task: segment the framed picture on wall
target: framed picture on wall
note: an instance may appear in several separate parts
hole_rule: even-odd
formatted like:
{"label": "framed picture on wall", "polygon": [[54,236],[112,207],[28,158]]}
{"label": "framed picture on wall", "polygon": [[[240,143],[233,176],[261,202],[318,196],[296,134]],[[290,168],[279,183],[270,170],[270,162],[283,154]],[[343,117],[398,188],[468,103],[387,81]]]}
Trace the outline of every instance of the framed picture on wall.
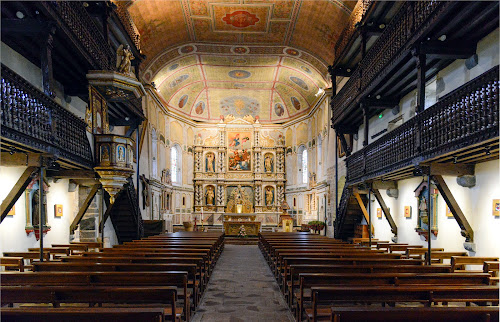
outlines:
{"label": "framed picture on wall", "polygon": [[377,208],[377,218],[381,219],[382,217],[382,209],[381,208]]}
{"label": "framed picture on wall", "polygon": [[494,199],[493,202],[493,216],[498,217],[500,217],[500,199]]}
{"label": "framed picture on wall", "polygon": [[54,216],[57,217],[62,217],[63,215],[63,205],[59,204],[55,204],[54,207]]}
{"label": "framed picture on wall", "polygon": [[407,218],[411,218],[411,206],[405,206],[404,209],[404,217]]}

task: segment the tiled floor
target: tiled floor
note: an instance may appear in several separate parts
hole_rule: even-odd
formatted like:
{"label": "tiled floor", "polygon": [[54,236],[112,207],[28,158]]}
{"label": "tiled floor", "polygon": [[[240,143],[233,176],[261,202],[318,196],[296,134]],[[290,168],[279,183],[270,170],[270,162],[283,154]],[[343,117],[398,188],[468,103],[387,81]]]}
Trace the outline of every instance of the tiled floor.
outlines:
{"label": "tiled floor", "polygon": [[257,245],[225,245],[225,249],[217,263],[209,284],[198,309],[193,318],[193,322],[204,321],[230,322],[249,321],[294,321],[292,316],[282,297],[277,284]]}

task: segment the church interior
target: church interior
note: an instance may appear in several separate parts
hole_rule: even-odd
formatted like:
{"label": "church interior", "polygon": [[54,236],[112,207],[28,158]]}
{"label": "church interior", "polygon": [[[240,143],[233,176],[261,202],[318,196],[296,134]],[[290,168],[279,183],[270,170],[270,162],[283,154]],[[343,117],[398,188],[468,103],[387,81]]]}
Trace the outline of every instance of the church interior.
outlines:
{"label": "church interior", "polygon": [[499,133],[499,1],[258,0],[107,0],[103,1],[1,1],[0,246],[1,319],[7,321],[399,321],[499,321],[500,193]]}

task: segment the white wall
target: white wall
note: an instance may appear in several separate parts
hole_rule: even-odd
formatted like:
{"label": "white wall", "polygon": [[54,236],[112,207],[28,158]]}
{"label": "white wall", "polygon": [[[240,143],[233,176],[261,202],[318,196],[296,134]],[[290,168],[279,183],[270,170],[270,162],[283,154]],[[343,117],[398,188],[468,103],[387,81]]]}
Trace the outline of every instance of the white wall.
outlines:
{"label": "white wall", "polygon": [[[56,183],[49,181],[49,192],[47,195],[47,215],[48,224],[52,228],[44,237],[44,246],[47,247],[54,243],[65,244],[69,243],[69,227],[78,210],[78,192],[68,192],[68,180],[61,180]],[[31,247],[39,247],[39,241],[36,241],[35,234],[31,233],[27,236],[25,231],[26,219],[25,194],[22,194],[15,205],[15,215],[6,217],[0,225],[0,253],[7,251],[26,251]],[[6,197],[26,168],[27,167],[0,167],[0,200],[2,200]],[[54,217],[54,204],[63,204],[63,217]]]}
{"label": "white wall", "polygon": [[[500,242],[499,238],[500,226],[500,218],[492,215],[493,199],[500,199],[500,188],[499,161],[497,160],[476,165],[475,169],[476,179],[476,186],[472,188],[466,188],[458,185],[455,177],[445,176],[444,178],[453,195],[474,231],[474,240],[476,247],[476,253],[470,253],[471,256],[500,256]],[[399,195],[397,199],[386,196],[385,191],[381,191],[385,202],[389,208],[398,228],[398,242],[419,245],[427,246],[427,242],[423,236],[419,236],[415,231],[417,223],[417,200],[414,195],[414,191],[421,182],[421,177],[398,181]],[[433,248],[443,248],[447,251],[465,251],[463,245],[465,238],[461,236],[460,228],[455,219],[446,215],[446,203],[439,193],[437,204],[438,237],[432,236],[431,244]],[[384,216],[380,219],[376,218],[376,209],[381,207],[374,200],[371,211],[375,233],[375,238],[382,240],[391,240],[392,234],[389,226]],[[404,218],[404,206],[412,206],[411,218]]]}

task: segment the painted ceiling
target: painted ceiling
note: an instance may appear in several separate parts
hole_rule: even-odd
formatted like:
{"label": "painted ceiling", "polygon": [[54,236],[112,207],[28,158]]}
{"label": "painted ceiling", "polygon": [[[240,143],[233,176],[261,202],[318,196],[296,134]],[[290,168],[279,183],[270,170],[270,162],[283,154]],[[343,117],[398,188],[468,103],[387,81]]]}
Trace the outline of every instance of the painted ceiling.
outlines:
{"label": "painted ceiling", "polygon": [[221,116],[232,115],[236,117],[242,117],[249,115],[256,117],[263,123],[281,123],[306,113],[310,110],[319,99],[318,90],[327,86],[326,80],[322,76],[312,65],[289,55],[220,55],[195,53],[186,55],[172,61],[157,73],[153,80],[156,87],[167,106],[178,113],[198,121],[214,122],[219,121]]}
{"label": "painted ceiling", "polygon": [[356,1],[326,0],[136,0],[127,2],[128,10],[141,35],[141,48],[146,57],[141,69],[142,78],[149,82],[154,81],[161,95],[170,107],[197,120],[211,121],[219,119],[220,115],[242,113],[258,115],[262,122],[282,122],[303,114],[314,105],[318,88],[328,86],[327,76],[327,66],[333,62],[335,44],[347,22]]}

